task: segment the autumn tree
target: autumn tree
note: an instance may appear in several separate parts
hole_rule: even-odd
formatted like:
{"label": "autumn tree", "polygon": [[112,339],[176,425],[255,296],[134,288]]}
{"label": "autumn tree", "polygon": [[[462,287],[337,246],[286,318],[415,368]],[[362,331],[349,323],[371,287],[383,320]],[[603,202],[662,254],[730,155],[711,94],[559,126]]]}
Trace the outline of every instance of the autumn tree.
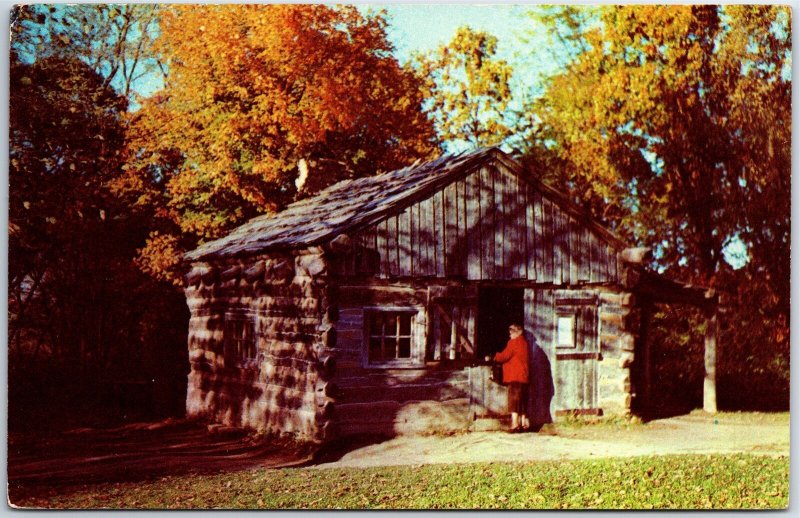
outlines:
{"label": "autumn tree", "polygon": [[[741,161],[756,158],[756,150],[770,147],[752,144],[752,137],[787,143],[788,120],[781,116],[790,84],[783,75],[788,57],[788,17],[783,9],[760,9],[748,18],[735,9],[721,11],[718,7],[632,6],[602,8],[599,24],[590,24],[571,36],[582,51],[564,73],[552,78],[548,93],[535,108],[549,132],[545,139],[558,144],[558,153],[572,164],[574,180],[585,183],[588,196],[613,209],[614,220],[627,217],[639,240],[658,247],[664,265],[677,265],[681,257],[689,259],[694,278],[712,284],[725,247],[734,235],[744,236],[752,228],[743,221],[742,201],[757,194],[747,186],[769,179],[784,185],[789,170],[777,163],[772,168],[743,167]],[[745,121],[743,98],[760,103],[756,112],[779,122],[768,131],[752,124],[758,117],[752,115]]]}
{"label": "autumn tree", "polygon": [[162,12],[157,46],[169,72],[164,90],[149,100],[135,116],[127,175],[119,190],[134,195],[140,204],[151,204],[163,223],[142,253],[141,266],[159,276],[177,264],[178,255],[201,240],[217,237],[250,216],[275,211],[293,199],[308,195],[336,181],[390,170],[435,152],[432,127],[420,109],[422,97],[419,79],[395,61],[385,34],[385,21],[380,15],[362,16],[356,8],[315,5],[229,5],[221,6],[172,6]]}
{"label": "autumn tree", "polygon": [[[542,133],[533,156],[547,156],[561,166],[550,180],[572,189],[593,212],[633,241],[654,248],[654,267],[679,280],[715,286],[732,295],[730,319],[751,322],[752,328],[725,327],[723,341],[731,343],[723,360],[742,379],[759,368],[764,377],[788,375],[789,276],[791,39],[789,10],[775,6],[608,6],[584,13],[577,8],[549,8],[552,31],[567,45],[566,56],[572,56],[563,72],[550,79],[548,91],[532,108],[542,122]],[[740,271],[733,271],[723,258],[737,242],[746,247],[747,258],[739,261]],[[757,299],[759,316],[754,319],[746,300]]]}
{"label": "autumn tree", "polygon": [[513,69],[506,61],[497,56],[497,38],[491,34],[465,26],[459,28],[451,41],[428,54],[417,55],[414,60],[414,66],[425,80],[427,97],[426,108],[435,125],[440,140],[456,148],[499,145],[511,137],[522,133],[522,116],[511,107],[512,98],[511,83]]}

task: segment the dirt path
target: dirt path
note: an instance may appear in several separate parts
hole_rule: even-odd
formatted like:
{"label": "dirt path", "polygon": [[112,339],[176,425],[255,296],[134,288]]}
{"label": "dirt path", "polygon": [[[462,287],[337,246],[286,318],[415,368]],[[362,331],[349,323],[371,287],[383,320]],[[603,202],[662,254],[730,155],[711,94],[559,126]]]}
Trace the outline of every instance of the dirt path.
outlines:
{"label": "dirt path", "polygon": [[234,433],[211,433],[203,424],[184,421],[168,421],[157,423],[139,423],[113,429],[89,429],[39,436],[9,436],[8,478],[10,492],[37,491],[37,487],[57,487],[115,481],[135,481],[188,473],[211,473],[304,465],[312,469],[336,467],[358,467],[421,464],[552,460],[691,453],[751,453],[788,456],[789,450],[789,416],[764,418],[755,414],[736,417],[690,415],[624,427],[606,424],[578,426],[550,425],[539,433],[513,434],[498,431],[465,433],[452,436],[400,437],[380,442],[346,442],[341,449],[324,450],[312,463],[311,448],[288,441],[264,441]]}
{"label": "dirt path", "polygon": [[342,467],[357,467],[443,463],[495,462],[582,459],[609,457],[629,457],[647,455],[725,453],[751,453],[773,455],[789,455],[789,422],[766,420],[760,422],[721,417],[689,415],[655,421],[645,424],[619,428],[606,424],[556,430],[555,435],[542,433],[512,434],[501,432],[476,432],[446,437],[399,437],[381,443],[369,445],[345,453],[336,461],[319,463],[318,468]]}
{"label": "dirt path", "polygon": [[8,435],[8,477],[10,490],[34,486],[62,486],[103,482],[129,482],[190,473],[198,474],[286,466],[309,461],[313,448],[290,441],[266,441],[246,436],[241,430],[210,429],[201,423],[171,419],[153,423],[136,423],[109,429],[79,429],[61,433],[36,435]]}

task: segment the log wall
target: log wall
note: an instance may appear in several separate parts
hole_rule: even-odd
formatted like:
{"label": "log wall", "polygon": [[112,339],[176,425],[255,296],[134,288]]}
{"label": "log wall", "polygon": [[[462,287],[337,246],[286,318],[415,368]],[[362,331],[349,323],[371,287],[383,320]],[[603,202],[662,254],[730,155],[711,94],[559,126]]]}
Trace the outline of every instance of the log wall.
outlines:
{"label": "log wall", "polygon": [[[366,433],[380,433],[389,435],[421,433],[450,430],[466,430],[470,422],[468,373],[461,368],[455,369],[448,368],[445,363],[428,361],[432,353],[426,346],[430,340],[431,319],[428,305],[429,291],[425,286],[401,284],[382,284],[371,283],[363,285],[338,285],[334,297],[338,310],[338,319],[336,323],[337,340],[336,347],[327,351],[336,358],[336,367],[332,379],[337,389],[333,412],[336,434],[343,435]],[[365,312],[374,307],[418,308],[414,333],[417,350],[405,368],[387,368],[370,366],[367,362],[364,329]]]}
{"label": "log wall", "polygon": [[[188,381],[187,414],[263,431],[289,433],[315,441],[359,432],[410,433],[469,428],[474,416],[492,416],[502,412],[506,390],[488,381],[488,368],[448,362],[449,350],[456,350],[460,358],[475,358],[480,287],[494,283],[525,289],[525,329],[541,349],[548,374],[533,381],[542,401],[530,403],[533,422],[545,422],[564,412],[628,413],[635,390],[630,376],[634,355],[634,312],[630,295],[617,291],[630,282],[610,239],[572,208],[519,177],[499,162],[463,175],[425,199],[417,199],[376,224],[338,236],[321,247],[195,264],[186,278],[186,295],[191,314],[189,337],[191,369]],[[381,308],[414,311],[414,351],[402,368],[367,365],[365,341],[365,312]],[[225,355],[226,315],[253,322],[257,354],[251,361],[234,365]],[[557,314],[572,310],[579,318],[579,348],[559,351],[555,344]]]}
{"label": "log wall", "polygon": [[[337,389],[331,411],[337,435],[368,433],[402,434],[471,429],[475,418],[502,416],[505,412],[506,389],[488,380],[488,370],[460,357],[455,361],[447,361],[444,339],[437,328],[436,306],[448,308],[446,301],[462,300],[459,315],[477,315],[477,286],[429,285],[371,281],[365,284],[343,284],[331,291],[330,305],[337,308],[336,346],[325,351],[337,360],[331,379]],[[575,290],[532,285],[525,289],[525,326],[532,348],[535,341],[545,354],[532,368],[530,414],[535,423],[549,422],[566,413],[624,415],[630,413],[632,390],[630,371],[633,358],[632,296],[605,287]],[[367,364],[364,329],[366,310],[381,307],[419,307],[417,339],[420,352],[424,352],[424,362],[410,362],[407,368],[384,368]],[[573,352],[556,348],[556,314],[578,307],[581,347]],[[463,321],[464,337],[477,347],[474,317]]]}
{"label": "log wall", "polygon": [[334,266],[335,272],[344,276],[366,274],[386,279],[402,277],[427,278],[459,277],[471,280],[522,280],[565,285],[618,282],[618,250],[612,247],[588,224],[588,220],[566,209],[508,170],[501,164],[485,167],[453,182],[434,194],[373,225],[353,233],[349,249]]}
{"label": "log wall", "polygon": [[[476,347],[477,287],[472,283],[448,285],[375,280],[361,284],[328,277],[326,253],[318,249],[302,253],[262,256],[246,261],[195,265],[186,280],[187,301],[191,312],[189,343],[191,367],[187,395],[187,414],[266,432],[291,433],[303,439],[323,441],[337,436],[361,433],[401,434],[470,429],[474,418],[503,414],[505,389],[487,381],[483,368],[446,361],[448,335],[439,328],[447,320],[437,316],[437,311],[456,316],[456,337]],[[550,381],[532,366],[531,406],[529,410],[534,422],[546,422],[566,413],[629,414],[634,390],[631,379],[636,327],[632,296],[606,287],[568,289],[532,284],[524,290],[527,339],[541,348],[545,355]],[[364,330],[365,311],[377,308],[416,308],[414,335],[417,348],[405,368],[376,367],[367,364]],[[233,312],[254,319],[258,354],[249,364],[227,365],[224,351],[226,314]],[[566,351],[556,348],[556,314],[579,307],[582,350]],[[542,403],[548,388],[554,396]]]}
{"label": "log wall", "polygon": [[635,393],[635,388],[632,382],[632,368],[635,356],[636,333],[638,329],[638,312],[635,308],[633,297],[630,293],[600,292],[598,314],[600,349],[602,358],[598,365],[598,403],[605,412],[611,414],[630,414],[632,407],[632,399]]}
{"label": "log wall", "polygon": [[[191,313],[188,342],[191,367],[189,375],[186,407],[188,416],[202,417],[231,426],[240,426],[264,432],[289,433],[306,440],[325,440],[327,419],[321,412],[327,397],[325,386],[324,351],[331,334],[327,315],[327,266],[321,248],[287,254],[274,254],[214,263],[195,263],[186,278],[185,291]],[[257,354],[249,363],[233,362],[224,355],[226,313],[254,322]]]}

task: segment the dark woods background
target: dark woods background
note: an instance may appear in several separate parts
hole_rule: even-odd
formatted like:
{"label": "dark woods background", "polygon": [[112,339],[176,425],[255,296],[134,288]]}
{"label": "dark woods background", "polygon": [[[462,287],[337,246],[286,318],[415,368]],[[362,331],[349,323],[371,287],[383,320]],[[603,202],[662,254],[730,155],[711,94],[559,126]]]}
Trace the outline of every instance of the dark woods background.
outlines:
{"label": "dark woods background", "polygon": [[[672,279],[715,287],[724,294],[718,369],[719,401],[722,409],[789,409],[789,305],[791,78],[790,11],[770,6],[539,7],[530,13],[531,31],[548,32],[561,70],[515,101],[513,67],[497,55],[497,40],[489,34],[462,27],[448,45],[401,65],[392,55],[383,15],[366,15],[351,7],[303,6],[20,6],[12,13],[10,70],[9,345],[9,427],[11,431],[120,422],[182,414],[188,365],[186,346],[188,314],[180,287],[180,255],[203,241],[219,236],[253,215],[270,212],[341,179],[389,170],[458,146],[503,145],[625,239],[654,249],[653,267]],[[697,408],[702,404],[703,318],[692,309],[659,305],[649,335],[656,352],[659,399],[665,412]],[[309,173],[305,185],[295,184],[302,164]]]}
{"label": "dark woods background", "polygon": [[180,293],[173,286],[151,279],[131,261],[148,234],[148,214],[132,210],[109,192],[108,182],[121,168],[126,126],[123,118],[128,102],[80,59],[53,55],[30,64],[11,61],[11,150],[9,252],[9,426],[14,429],[120,418],[150,417],[181,412],[186,356],[180,344],[185,341],[187,311]]}

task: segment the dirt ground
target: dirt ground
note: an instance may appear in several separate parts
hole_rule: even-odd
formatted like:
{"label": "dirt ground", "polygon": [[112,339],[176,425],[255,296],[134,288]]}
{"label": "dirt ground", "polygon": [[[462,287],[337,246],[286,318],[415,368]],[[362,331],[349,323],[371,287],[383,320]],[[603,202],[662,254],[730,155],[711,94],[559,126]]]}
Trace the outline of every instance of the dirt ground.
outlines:
{"label": "dirt ground", "polygon": [[80,429],[58,434],[9,436],[8,463],[9,492],[30,490],[38,486],[62,486],[114,481],[135,481],[187,473],[217,473],[223,471],[304,466],[312,469],[441,463],[528,461],[693,453],[750,453],[772,455],[789,455],[789,420],[767,416],[714,416],[693,414],[626,426],[610,423],[591,425],[548,425],[537,433],[511,434],[497,431],[384,439],[373,438],[343,442],[316,452],[312,448],[286,440],[265,440],[247,436],[237,430],[209,429],[200,423],[171,420],[154,423],[139,423],[111,429]]}
{"label": "dirt ground", "polygon": [[327,461],[324,459],[314,467],[357,467],[448,463],[562,460],[678,454],[747,453],[771,455],[789,455],[790,432],[788,418],[784,421],[768,418],[732,416],[687,415],[652,421],[645,424],[621,426],[605,423],[596,425],[568,426],[548,425],[538,433],[512,434],[497,431],[468,433],[451,436],[400,437],[348,451]]}
{"label": "dirt ground", "polygon": [[61,486],[102,482],[138,481],[188,473],[214,473],[266,467],[282,467],[308,462],[314,450],[311,446],[299,444],[288,440],[265,440],[245,435],[242,431],[207,426],[201,423],[182,420],[168,419],[160,422],[131,424],[115,428],[103,429],[82,428],[60,433],[8,435],[8,475],[9,489],[36,486]]}

